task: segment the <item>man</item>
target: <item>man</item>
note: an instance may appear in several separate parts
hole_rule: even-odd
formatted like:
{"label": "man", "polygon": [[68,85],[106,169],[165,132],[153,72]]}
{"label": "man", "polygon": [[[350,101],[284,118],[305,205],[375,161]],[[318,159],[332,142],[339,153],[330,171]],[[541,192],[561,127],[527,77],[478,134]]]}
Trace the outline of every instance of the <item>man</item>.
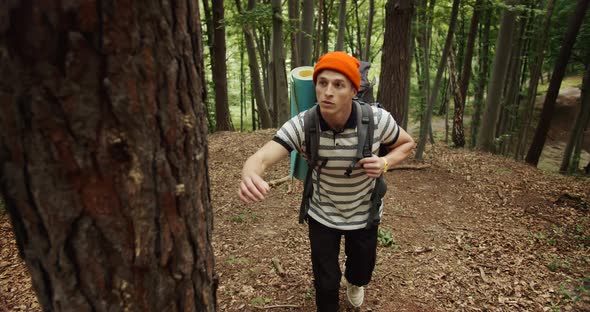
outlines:
{"label": "man", "polygon": [[[360,86],[359,60],[343,52],[332,52],[322,56],[314,68],[313,78],[320,115],[320,138],[318,154],[328,159],[319,173],[315,167],[313,174],[314,186],[307,214],[317,310],[324,312],[339,311],[339,290],[342,273],[338,261],[341,236],[345,236],[345,247],[346,261],[344,274],[348,300],[353,307],[360,307],[364,298],[364,285],[369,284],[375,264],[377,241],[377,226],[367,227],[372,192],[376,181],[383,173],[408,157],[415,145],[413,139],[397,125],[391,115],[383,109],[372,106],[375,126],[374,130],[373,155],[359,160],[354,170],[347,176],[344,172],[357,152],[356,106],[352,104]],[[305,156],[304,112],[284,124],[274,137],[244,163],[239,193],[240,199],[247,203],[263,200],[270,190],[268,183],[261,177],[266,169],[285,157],[294,149]],[[382,157],[375,156],[381,143],[388,147],[388,153]],[[379,215],[383,212],[380,206]]]}

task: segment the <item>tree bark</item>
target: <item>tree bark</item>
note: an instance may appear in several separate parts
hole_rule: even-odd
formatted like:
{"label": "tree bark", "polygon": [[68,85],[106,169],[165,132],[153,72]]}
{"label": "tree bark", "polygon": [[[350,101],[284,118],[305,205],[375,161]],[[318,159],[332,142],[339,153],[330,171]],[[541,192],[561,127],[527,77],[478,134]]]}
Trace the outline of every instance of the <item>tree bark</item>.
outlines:
{"label": "tree bark", "polygon": [[323,0],[319,0],[318,6],[317,21],[317,25],[316,32],[314,37],[315,41],[313,53],[312,63],[313,63],[319,58],[320,54],[320,42],[322,37],[321,35],[323,22],[322,24],[323,16],[328,13],[326,12],[325,11],[325,1]]}
{"label": "tree bark", "polygon": [[[493,70],[486,98],[486,103],[484,113],[482,120],[482,126],[479,132],[476,147],[481,150],[491,152],[495,152],[495,130],[499,115],[500,104],[502,96],[502,91],[507,72],[516,15],[514,11],[506,9],[502,15],[501,24],[496,45],[496,52],[492,68]],[[513,0],[508,0],[506,4],[511,5],[518,2]]]}
{"label": "tree bark", "polygon": [[301,43],[300,45],[301,49],[301,59],[300,66],[312,66],[312,57],[314,22],[314,4],[313,0],[303,0],[302,3]]}
{"label": "tree bark", "polygon": [[344,39],[346,28],[346,8],[347,0],[340,0],[339,12],[338,19],[338,25],[336,43],[335,47],[335,51],[343,51],[344,47]]}
{"label": "tree bark", "polygon": [[276,119],[275,126],[278,127],[288,120],[290,116],[290,110],[287,87],[287,79],[285,69],[285,61],[283,49],[282,28],[282,15],[281,0],[272,0],[273,16],[273,28],[271,44],[271,59],[270,63],[271,73],[269,82],[271,86],[271,98],[276,114]]}
{"label": "tree bark", "polygon": [[381,64],[382,66],[378,91],[378,100],[392,115],[398,124],[407,125],[407,112],[405,106],[409,100],[409,92],[410,68],[411,60],[412,56],[411,51],[412,31],[413,1],[409,0],[388,0],[386,7],[386,23]]}
{"label": "tree bark", "polygon": [[234,129],[231,119],[229,108],[227,80],[227,76],[226,43],[223,0],[216,0],[212,2],[213,15],[212,13],[213,37],[211,51],[212,75],[214,84],[215,92],[216,124],[216,130],[221,131],[233,131]]}
{"label": "tree bark", "polygon": [[5,2],[0,3],[0,10],[12,14],[0,29],[0,125],[0,190],[12,222],[19,250],[27,265],[41,306],[46,311],[216,311],[216,281],[211,240],[213,212],[210,203],[205,110],[203,98],[202,38],[197,1],[179,1],[173,6],[165,1],[129,1],[124,4],[73,2],[66,7],[52,2]]}
{"label": "tree bark", "polygon": [[[266,103],[262,83],[260,76],[260,68],[257,61],[255,41],[253,34],[252,26],[244,23],[243,28],[245,36],[246,49],[249,62],[249,66],[252,82],[252,87],[256,104],[258,115],[260,119],[260,128],[264,129],[272,127],[272,119]],[[238,11],[240,14],[242,13],[240,0],[235,0]],[[249,11],[255,8],[251,6],[254,1],[249,1]]]}
{"label": "tree bark", "polygon": [[362,57],[362,59],[368,62],[370,62],[371,54],[371,42],[373,30],[373,23],[375,8],[375,2],[374,0],[370,0],[369,3],[369,7],[367,27],[365,34],[364,51]]}
{"label": "tree bark", "polygon": [[481,30],[480,39],[480,49],[478,57],[479,68],[478,77],[478,82],[475,93],[474,106],[475,106],[474,113],[472,117],[471,128],[471,147],[475,147],[476,145],[481,119],[481,114],[483,107],[483,98],[489,77],[489,61],[490,43],[489,41],[492,12],[488,3],[484,3],[485,9],[483,9],[484,17],[484,22]]}
{"label": "tree bark", "polygon": [[532,165],[537,166],[549,129],[555,105],[555,101],[559,93],[560,88],[571,53],[571,50],[575,42],[577,34],[584,19],[590,0],[578,0],[577,5],[563,39],[559,55],[556,61],[543,107],[534,137],[526,157],[526,162]]}
{"label": "tree bark", "polygon": [[289,19],[291,24],[291,28],[295,30],[290,33],[291,51],[291,69],[301,66],[299,65],[300,57],[299,47],[300,37],[300,19],[299,0],[288,0],[288,9]]}
{"label": "tree bark", "polygon": [[[438,67],[437,72],[430,97],[428,101],[425,115],[425,119],[429,125],[432,119],[432,111],[437,98],[443,73],[447,63],[448,54],[452,44],[455,27],[457,20],[459,4],[460,0],[454,0],[453,2],[447,35],[442,53],[441,60]],[[426,145],[426,132],[422,133],[421,131],[415,156],[416,160],[422,160],[422,156]]]}

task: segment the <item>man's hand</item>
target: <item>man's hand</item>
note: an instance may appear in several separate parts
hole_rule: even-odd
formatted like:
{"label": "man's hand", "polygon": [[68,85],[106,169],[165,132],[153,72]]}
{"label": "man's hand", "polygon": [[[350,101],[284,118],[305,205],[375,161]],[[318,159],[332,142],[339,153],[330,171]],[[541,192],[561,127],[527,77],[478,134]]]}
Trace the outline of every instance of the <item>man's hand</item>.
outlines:
{"label": "man's hand", "polygon": [[244,176],[240,184],[239,192],[239,196],[242,201],[246,203],[251,203],[259,201],[264,199],[265,195],[269,192],[270,188],[267,182],[263,180],[260,176],[254,174],[249,176]]}
{"label": "man's hand", "polygon": [[378,178],[383,172],[383,171],[385,164],[384,160],[379,157],[375,155],[370,156],[372,157],[367,157],[360,160],[359,160],[358,164],[366,171],[368,177],[374,178]]}

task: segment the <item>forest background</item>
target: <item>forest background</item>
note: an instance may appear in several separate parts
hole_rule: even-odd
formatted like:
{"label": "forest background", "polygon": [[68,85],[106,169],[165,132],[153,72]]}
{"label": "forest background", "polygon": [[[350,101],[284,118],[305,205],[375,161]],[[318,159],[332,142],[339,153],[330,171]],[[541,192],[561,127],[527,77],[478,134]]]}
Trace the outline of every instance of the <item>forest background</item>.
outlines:
{"label": "forest background", "polygon": [[[456,147],[471,147],[499,153],[537,165],[554,115],[557,97],[550,95],[545,102],[539,96],[567,87],[582,88],[582,78],[590,60],[590,27],[586,15],[580,15],[576,32],[567,32],[576,14],[576,1],[558,0],[545,1],[433,0],[405,1],[366,0],[278,1],[250,1],[246,4],[227,1],[203,1],[202,15],[208,48],[204,49],[206,72],[209,129],[250,131],[260,128],[277,127],[288,118],[288,72],[298,66],[314,64],[320,55],[333,50],[343,50],[372,65],[369,75],[375,85],[376,100],[393,113],[399,125],[414,127],[419,144],[416,159],[421,160],[426,141],[443,140]],[[558,160],[544,164],[543,169],[572,173],[586,165],[590,159],[584,151],[589,149],[590,139],[584,140],[583,135],[588,123],[588,114],[575,102],[566,105],[566,118],[571,120],[558,136],[562,144],[545,151]],[[556,66],[560,68],[553,82],[549,84]],[[572,44],[559,54],[568,39]],[[436,129],[443,132],[429,130],[433,121]]]}

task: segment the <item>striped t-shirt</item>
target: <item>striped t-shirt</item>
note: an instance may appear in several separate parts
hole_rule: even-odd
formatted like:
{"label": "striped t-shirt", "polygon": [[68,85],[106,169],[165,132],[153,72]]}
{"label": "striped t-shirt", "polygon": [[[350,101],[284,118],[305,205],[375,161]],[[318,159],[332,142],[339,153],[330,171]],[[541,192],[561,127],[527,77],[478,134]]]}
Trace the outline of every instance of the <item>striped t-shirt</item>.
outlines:
{"label": "striped t-shirt", "polygon": [[[364,228],[367,222],[370,206],[370,199],[376,180],[367,176],[363,169],[357,165],[349,177],[344,174],[356,154],[358,140],[356,122],[356,105],[352,105],[352,111],[343,131],[338,132],[331,130],[320,114],[320,137],[318,153],[319,157],[329,159],[321,171],[319,189],[314,182],[313,196],[310,201],[310,208],[307,214],[320,223],[328,227],[344,230],[351,230]],[[281,144],[289,151],[295,150],[302,155],[306,155],[305,150],[304,113],[302,112],[285,123],[277,132],[273,140]],[[399,136],[399,128],[390,113],[383,109],[372,106],[375,124],[372,150],[377,155],[380,144],[393,145]],[[317,181],[317,172],[314,168],[312,175],[313,181]],[[380,208],[380,216],[383,211],[383,204]]]}

